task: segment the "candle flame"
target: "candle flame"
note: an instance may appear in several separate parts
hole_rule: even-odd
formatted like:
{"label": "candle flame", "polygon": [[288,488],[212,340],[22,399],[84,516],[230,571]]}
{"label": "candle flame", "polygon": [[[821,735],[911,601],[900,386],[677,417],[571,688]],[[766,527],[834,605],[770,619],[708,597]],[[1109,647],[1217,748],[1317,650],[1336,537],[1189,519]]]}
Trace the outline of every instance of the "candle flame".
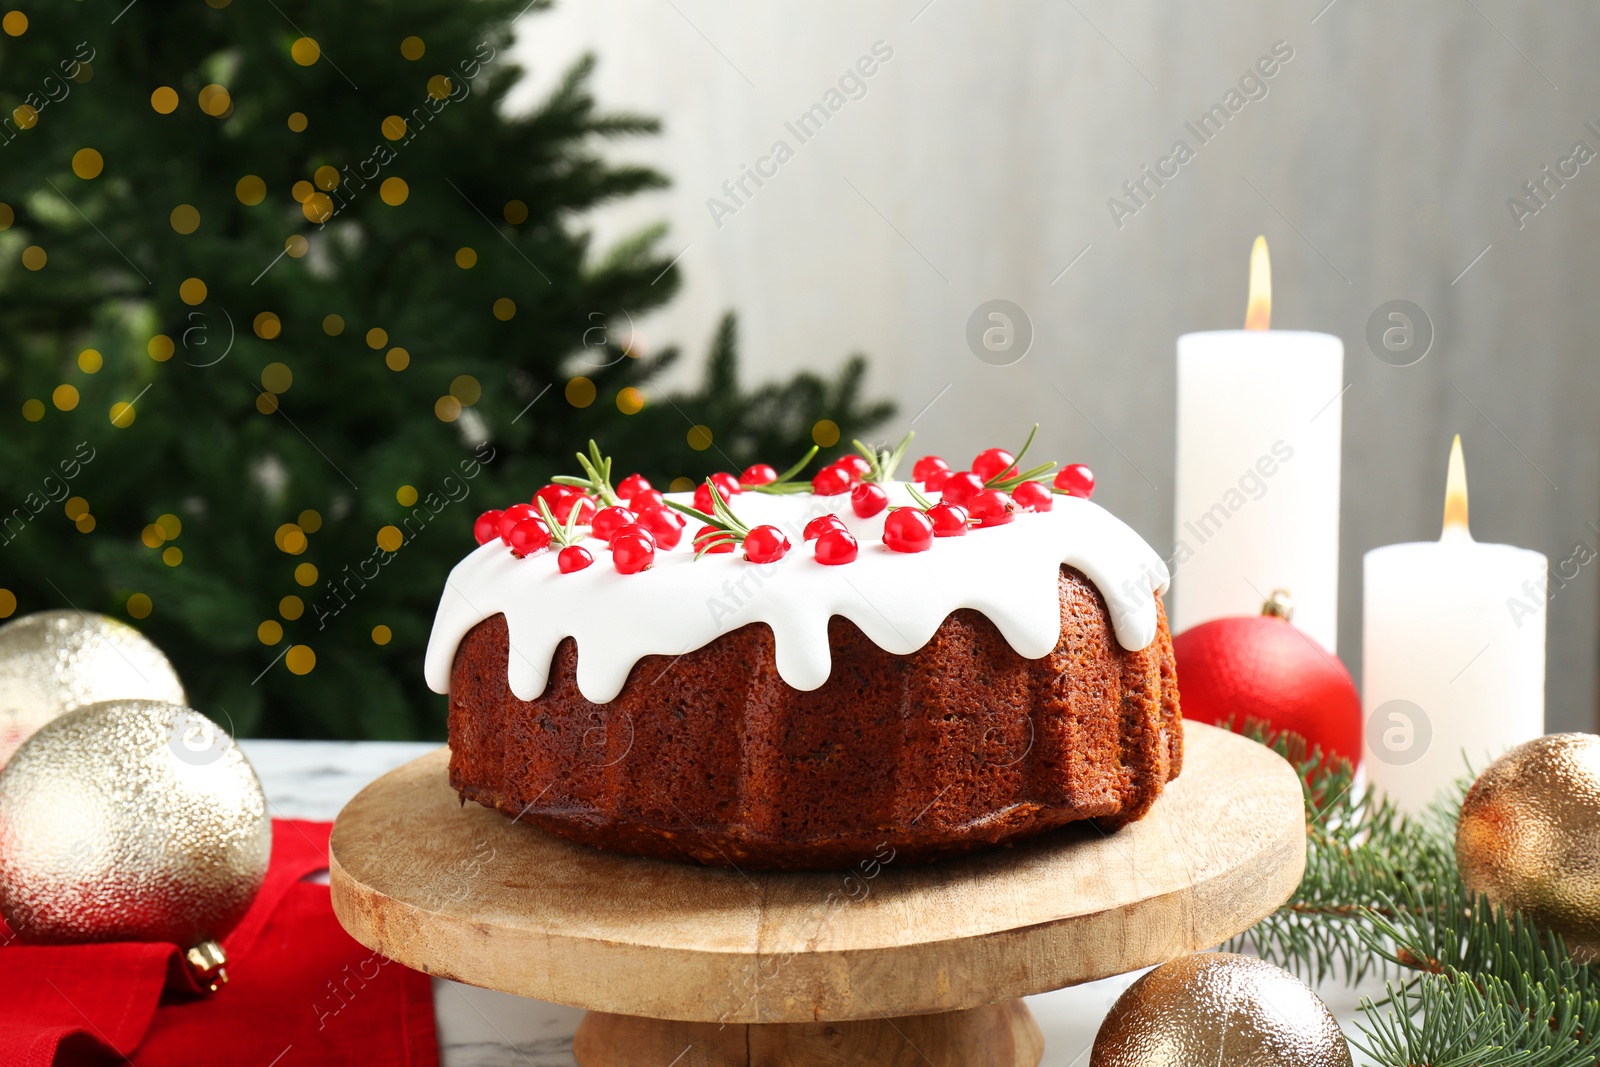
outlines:
{"label": "candle flame", "polygon": [[1454,437],[1449,459],[1443,521],[1443,536],[1470,536],[1468,521],[1468,490],[1460,434]]}
{"label": "candle flame", "polygon": [[1244,329],[1249,330],[1266,330],[1270,328],[1271,308],[1271,271],[1268,247],[1264,236],[1257,236],[1251,252],[1247,309]]}

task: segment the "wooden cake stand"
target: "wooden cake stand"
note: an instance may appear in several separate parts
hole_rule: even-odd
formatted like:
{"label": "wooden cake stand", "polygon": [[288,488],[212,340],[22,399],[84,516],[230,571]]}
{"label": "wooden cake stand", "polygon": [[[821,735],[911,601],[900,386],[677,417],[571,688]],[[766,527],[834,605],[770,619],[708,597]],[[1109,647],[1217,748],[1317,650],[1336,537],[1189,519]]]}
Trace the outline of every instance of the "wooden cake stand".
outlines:
{"label": "wooden cake stand", "polygon": [[1290,896],[1304,871],[1305,835],[1300,783],[1289,765],[1264,747],[1224,731],[1189,723],[1184,770],[1145,819],[1109,835],[1082,824],[1011,847],[915,868],[868,856],[854,871],[794,874],[708,868],[609,854],[567,842],[475,804],[461,805],[447,781],[447,749],[432,753],[377,779],[348,804],[335,822],[330,845],[332,904],[339,919],[356,940],[412,968],[471,984],[588,1009],[573,1046],[582,1067],[712,1067],[831,1064],[1036,1067],[1043,1038],[1020,997],[1123,973],[1218,944],[1262,919]]}

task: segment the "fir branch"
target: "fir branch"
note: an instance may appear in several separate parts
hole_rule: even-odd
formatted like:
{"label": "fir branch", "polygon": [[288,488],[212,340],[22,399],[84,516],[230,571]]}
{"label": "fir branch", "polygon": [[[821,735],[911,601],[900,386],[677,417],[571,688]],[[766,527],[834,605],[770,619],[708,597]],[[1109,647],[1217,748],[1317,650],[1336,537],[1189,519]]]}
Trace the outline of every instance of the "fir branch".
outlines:
{"label": "fir branch", "polygon": [[1295,894],[1281,909],[1233,942],[1309,980],[1320,982],[1337,973],[1353,984],[1370,974],[1381,962],[1369,949],[1377,899],[1398,889],[1397,872],[1409,870],[1426,879],[1453,865],[1453,850],[1443,853],[1423,827],[1400,816],[1390,804],[1354,790],[1354,770],[1346,760],[1325,756],[1296,735],[1271,731],[1261,723],[1246,721],[1241,732],[1273,749],[1292,764],[1300,778],[1306,807],[1307,845],[1306,873]]}
{"label": "fir branch", "polygon": [[1591,966],[1574,961],[1559,938],[1470,895],[1460,880],[1454,853],[1455,822],[1467,783],[1420,818],[1407,818],[1369,791],[1355,796],[1350,765],[1309,748],[1301,738],[1247,722],[1242,732],[1283,754],[1301,777],[1306,809],[1307,869],[1299,889],[1282,908],[1233,943],[1318,982],[1336,973],[1352,984],[1379,968],[1395,975],[1382,1001],[1362,1000],[1361,1034],[1354,1043],[1383,1067],[1591,1067],[1600,1061],[1600,982]]}
{"label": "fir branch", "polygon": [[1423,980],[1415,989],[1386,985],[1388,1011],[1383,1013],[1369,997],[1362,1001],[1363,1033],[1353,1042],[1379,1064],[1401,1067],[1594,1067],[1597,1050],[1582,1038],[1568,997],[1557,997],[1540,984],[1523,993],[1497,975],[1470,975],[1453,970]]}

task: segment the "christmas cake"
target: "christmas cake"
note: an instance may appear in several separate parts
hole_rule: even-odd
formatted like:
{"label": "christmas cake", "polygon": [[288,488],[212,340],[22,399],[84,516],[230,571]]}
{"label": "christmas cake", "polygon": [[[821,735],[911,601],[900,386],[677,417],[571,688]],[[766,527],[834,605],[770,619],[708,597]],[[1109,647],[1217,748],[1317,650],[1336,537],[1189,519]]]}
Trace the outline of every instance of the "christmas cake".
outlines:
{"label": "christmas cake", "polygon": [[912,483],[893,480],[905,443],[893,452],[861,451],[802,481],[805,459],[783,475],[764,465],[709,479],[692,493],[660,494],[636,474],[613,486],[609,462],[592,446],[576,474],[543,487],[531,502],[483,514],[475,525],[479,546],[454,568],[445,587],[425,662],[428,685],[449,697],[450,779],[462,797],[589,846],[670,860],[759,869],[832,869],[869,861],[920,862],[1007,842],[1087,819],[1106,831],[1143,816],[1182,763],[1182,731],[1172,646],[1161,602],[1168,575],[1161,558],[1131,529],[1089,499],[1094,478],[1084,467],[1019,469],[1018,457],[992,448],[959,473],[932,456],[917,461]]}

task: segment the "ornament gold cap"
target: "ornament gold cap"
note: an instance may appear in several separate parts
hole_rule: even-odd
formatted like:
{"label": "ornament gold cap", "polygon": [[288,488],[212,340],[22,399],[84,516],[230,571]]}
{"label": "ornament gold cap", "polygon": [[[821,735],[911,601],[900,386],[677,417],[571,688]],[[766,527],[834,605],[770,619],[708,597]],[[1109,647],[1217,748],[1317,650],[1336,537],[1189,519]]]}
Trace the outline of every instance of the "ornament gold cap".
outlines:
{"label": "ornament gold cap", "polygon": [[1261,611],[1262,615],[1280,618],[1286,621],[1292,621],[1294,610],[1294,602],[1288,589],[1278,588],[1272,591],[1268,598],[1263,604]]}
{"label": "ornament gold cap", "polygon": [[216,992],[228,981],[226,953],[216,940],[207,939],[187,949],[182,959],[190,976],[201,990],[212,993]]}

